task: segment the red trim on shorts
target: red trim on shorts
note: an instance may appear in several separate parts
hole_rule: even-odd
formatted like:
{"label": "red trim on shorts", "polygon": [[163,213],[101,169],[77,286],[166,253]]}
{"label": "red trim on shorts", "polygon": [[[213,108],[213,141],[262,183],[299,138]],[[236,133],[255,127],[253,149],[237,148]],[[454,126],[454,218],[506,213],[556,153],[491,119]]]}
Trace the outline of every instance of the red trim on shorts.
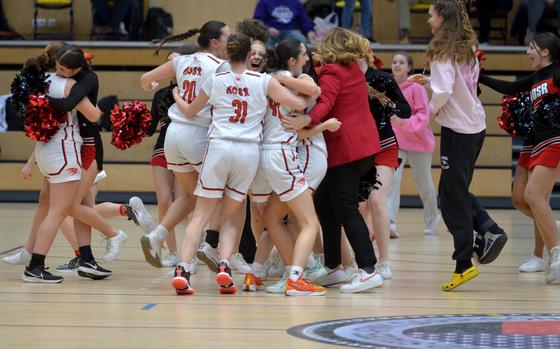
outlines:
{"label": "red trim on shorts", "polygon": [[75,152],[75,155],[78,166],[82,167],[82,163],[81,162],[80,157],[78,157],[78,153],[74,136],[74,124],[71,125],[72,129],[71,133],[72,135],[72,140]]}
{"label": "red trim on shorts", "polygon": [[534,148],[534,150],[538,148],[538,150],[533,152],[531,155],[528,169],[531,171],[537,166],[543,166],[549,168],[556,169],[560,160],[560,137],[554,137],[558,140],[550,142],[551,140],[543,142]]}
{"label": "red trim on shorts", "polygon": [[394,144],[386,148],[383,148],[379,153],[375,154],[374,161],[375,166],[385,166],[397,169],[399,167],[398,156],[398,145]]}
{"label": "red trim on shorts", "polygon": [[64,164],[57,173],[48,173],[49,176],[54,176],[58,175],[64,170],[68,163],[65,148],[64,143],[64,139],[61,139],[61,146],[63,154],[64,160]]}
{"label": "red trim on shorts", "polygon": [[81,148],[82,168],[86,169],[87,171],[95,159],[96,157],[96,150],[94,145],[87,145],[83,144]]}
{"label": "red trim on shorts", "polygon": [[244,193],[231,187],[227,185],[225,187],[228,189],[233,191],[241,195],[247,195],[247,193]]}
{"label": "red trim on shorts", "polygon": [[[296,183],[297,177],[291,172],[287,163],[287,158],[285,153],[285,149],[281,149],[284,161],[285,167],[287,171],[293,178],[291,185],[291,188],[283,192],[278,194],[278,196],[281,196],[293,191]],[[297,169],[303,174],[299,166],[295,160],[296,156],[292,149],[292,154],[293,158],[292,161],[297,164]],[[305,177],[304,176],[300,177],[305,181]]]}
{"label": "red trim on shorts", "polygon": [[167,169],[167,163],[166,159],[164,155],[159,155],[152,157],[150,161],[150,165],[153,167],[161,167]]}
{"label": "red trim on shorts", "polygon": [[[527,146],[529,147],[523,147],[519,155],[517,166],[525,169],[529,169],[530,162],[531,156],[531,151],[533,147],[531,146]],[[528,148],[528,151],[524,150],[524,148]]]}
{"label": "red trim on shorts", "polygon": [[310,156],[309,155],[309,145],[305,144],[306,156],[305,163],[303,171],[304,175],[306,171],[307,170]]}

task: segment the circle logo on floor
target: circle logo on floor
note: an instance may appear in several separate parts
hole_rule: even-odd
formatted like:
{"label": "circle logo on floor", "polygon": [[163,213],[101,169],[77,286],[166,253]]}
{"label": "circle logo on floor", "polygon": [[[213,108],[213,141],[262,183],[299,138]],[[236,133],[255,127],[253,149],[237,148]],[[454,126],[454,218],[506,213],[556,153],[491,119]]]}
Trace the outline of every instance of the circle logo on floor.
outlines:
{"label": "circle logo on floor", "polygon": [[464,314],[454,315],[404,316],[359,318],[328,321],[302,325],[288,329],[289,334],[302,338],[325,343],[360,348],[423,348],[440,349],[459,348],[463,349],[478,348],[507,348],[511,349],[544,348],[560,348],[560,314]]}

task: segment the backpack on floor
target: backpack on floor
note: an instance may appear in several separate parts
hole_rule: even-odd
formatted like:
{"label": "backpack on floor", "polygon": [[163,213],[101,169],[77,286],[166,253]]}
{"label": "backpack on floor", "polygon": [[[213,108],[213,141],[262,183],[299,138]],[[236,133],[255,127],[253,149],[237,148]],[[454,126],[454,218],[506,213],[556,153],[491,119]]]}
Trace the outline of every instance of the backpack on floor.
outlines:
{"label": "backpack on floor", "polygon": [[172,34],[173,30],[173,18],[171,14],[158,7],[154,7],[149,9],[146,17],[145,26],[145,39],[147,40],[160,39]]}

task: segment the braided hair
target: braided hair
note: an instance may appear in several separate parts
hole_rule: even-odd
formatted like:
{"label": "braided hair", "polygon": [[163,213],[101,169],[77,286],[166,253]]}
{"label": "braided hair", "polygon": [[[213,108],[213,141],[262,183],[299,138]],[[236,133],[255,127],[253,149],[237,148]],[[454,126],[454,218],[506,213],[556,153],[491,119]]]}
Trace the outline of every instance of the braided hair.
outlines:
{"label": "braided hair", "polygon": [[199,34],[197,41],[199,46],[203,49],[209,48],[211,40],[220,38],[222,34],[221,29],[227,25],[225,23],[218,21],[212,20],[207,22],[200,28],[194,28],[187,31],[183,33],[174,35],[168,36],[162,39],[156,39],[151,42],[155,44],[159,44],[154,54],[157,55],[163,45],[167,42],[172,42],[185,40],[197,34]]}

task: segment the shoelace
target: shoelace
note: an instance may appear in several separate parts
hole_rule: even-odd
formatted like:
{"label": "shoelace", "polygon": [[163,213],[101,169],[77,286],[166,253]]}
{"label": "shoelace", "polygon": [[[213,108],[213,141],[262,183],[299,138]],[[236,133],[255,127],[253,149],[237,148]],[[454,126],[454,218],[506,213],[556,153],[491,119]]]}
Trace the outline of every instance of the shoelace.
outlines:
{"label": "shoelace", "polygon": [[558,262],[560,259],[560,248],[556,248],[551,251],[551,264],[554,263]]}

